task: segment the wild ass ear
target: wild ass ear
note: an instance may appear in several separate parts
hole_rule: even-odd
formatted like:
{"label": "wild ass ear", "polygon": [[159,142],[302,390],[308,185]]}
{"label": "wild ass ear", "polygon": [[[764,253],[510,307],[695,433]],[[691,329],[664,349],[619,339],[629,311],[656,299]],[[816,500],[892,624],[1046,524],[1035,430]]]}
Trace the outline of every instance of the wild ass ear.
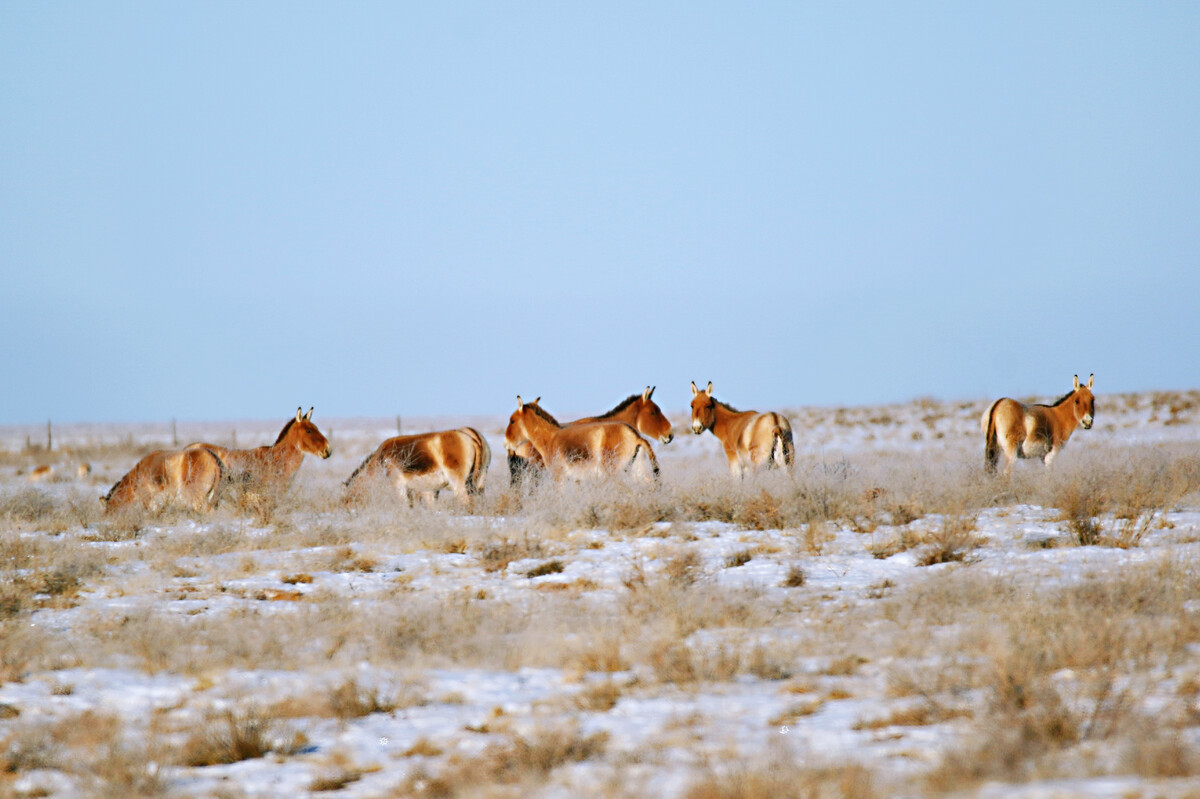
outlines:
{"label": "wild ass ear", "polygon": [[295,422],[302,422],[302,407],[298,407],[295,418]]}
{"label": "wild ass ear", "polygon": [[691,383],[691,389],[694,397],[700,393],[700,392],[693,380]]}
{"label": "wild ass ear", "polygon": [[1089,390],[1093,388],[1094,382],[1094,373],[1089,376],[1088,384],[1087,382],[1087,387]]}
{"label": "wild ass ear", "polygon": [[540,396],[536,398],[529,404],[537,407],[540,401]]}
{"label": "wild ass ear", "polygon": [[313,413],[314,407],[309,406],[311,407],[308,413],[304,415],[303,420],[306,421],[310,420]]}
{"label": "wild ass ear", "polygon": [[707,386],[705,390],[705,394],[710,397],[712,396],[713,386],[712,381],[709,381]]}
{"label": "wild ass ear", "polygon": [[643,393],[642,398],[642,402],[649,401],[654,389],[653,387],[647,386]]}
{"label": "wild ass ear", "polygon": [[522,410],[524,406],[524,402],[522,400],[520,395],[517,395],[518,409],[516,410]]}

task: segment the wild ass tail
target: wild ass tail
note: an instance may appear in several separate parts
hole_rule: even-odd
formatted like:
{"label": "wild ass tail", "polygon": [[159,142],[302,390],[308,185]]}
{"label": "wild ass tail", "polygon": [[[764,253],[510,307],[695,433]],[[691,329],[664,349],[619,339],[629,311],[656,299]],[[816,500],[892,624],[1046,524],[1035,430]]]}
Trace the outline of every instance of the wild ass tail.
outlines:
{"label": "wild ass tail", "polygon": [[216,507],[219,503],[223,492],[233,481],[232,473],[225,461],[213,447],[203,447],[214,459],[218,467],[218,478],[207,493],[206,498],[212,507]]}
{"label": "wild ass tail", "polygon": [[997,398],[981,416],[981,429],[985,437],[985,468],[988,473],[995,473],[1000,455],[1000,450],[995,422],[995,411],[1001,400]]}
{"label": "wild ass tail", "polygon": [[772,428],[772,442],[771,457],[774,465],[779,468],[783,468],[790,471],[793,467],[795,458],[793,436],[790,428],[781,423]]}
{"label": "wild ass tail", "polygon": [[482,494],[484,481],[491,458],[490,447],[484,437],[474,428],[467,427],[462,430],[473,441],[473,461],[465,481],[466,492],[470,495]]}

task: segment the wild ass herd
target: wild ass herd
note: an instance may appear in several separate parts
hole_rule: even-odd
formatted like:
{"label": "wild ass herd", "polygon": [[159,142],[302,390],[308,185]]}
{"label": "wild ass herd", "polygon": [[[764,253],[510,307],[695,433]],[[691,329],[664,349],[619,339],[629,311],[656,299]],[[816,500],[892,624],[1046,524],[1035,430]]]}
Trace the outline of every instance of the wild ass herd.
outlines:
{"label": "wild ass herd", "polygon": [[[158,512],[171,503],[202,512],[214,509],[229,489],[245,507],[270,507],[288,490],[306,454],[328,459],[331,444],[311,420],[313,409],[288,420],[273,445],[240,451],[198,441],[177,451],[157,451],[145,456],[101,498],[108,512],[132,506]],[[539,405],[540,398],[526,403],[519,397],[504,433],[511,485],[520,489],[548,473],[555,481],[628,473],[654,483],[660,469],[650,440],[668,444],[673,438],[673,427],[651,397],[655,389],[649,386],[602,415],[561,424]],[[393,437],[382,442],[345,481],[348,502],[356,499],[371,480],[385,479],[412,504],[417,494],[432,498],[448,487],[470,509],[483,488],[492,453],[485,437],[472,427]],[[987,471],[995,472],[1001,451],[1006,455],[1006,475],[1018,458],[1041,458],[1048,466],[1078,425],[1090,429],[1094,416],[1093,375],[1084,386],[1075,376],[1073,390],[1051,405],[1026,405],[1008,397],[993,402],[981,417]],[[703,390],[691,383],[691,429],[696,435],[710,430],[723,447],[732,475],[739,478],[764,470],[792,470],[796,457],[790,420],[776,412],[739,411],[714,397],[711,381]]]}

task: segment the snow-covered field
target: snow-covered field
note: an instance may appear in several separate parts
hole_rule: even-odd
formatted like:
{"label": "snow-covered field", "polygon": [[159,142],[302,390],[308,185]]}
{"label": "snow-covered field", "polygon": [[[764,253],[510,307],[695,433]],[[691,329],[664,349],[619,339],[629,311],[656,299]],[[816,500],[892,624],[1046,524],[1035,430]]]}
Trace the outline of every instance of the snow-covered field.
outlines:
{"label": "snow-covered field", "polygon": [[354,509],[342,503],[341,482],[396,426],[396,419],[315,419],[335,448],[330,460],[306,459],[286,502],[271,515],[242,514],[228,503],[208,518],[179,513],[118,524],[103,517],[97,500],[147,449],[202,439],[245,447],[272,442],[284,421],[128,426],[56,425],[48,452],[45,427],[0,428],[0,796],[365,797],[441,796],[660,797],[875,796],[1200,797],[1200,392],[1098,396],[1096,427],[1076,434],[1049,474],[1037,462],[1020,463],[1011,480],[982,475],[981,402],[918,401],[871,408],[791,408],[798,458],[796,473],[733,483],[715,437],[691,435],[684,413],[671,413],[677,439],[658,446],[662,485],[546,485],[530,497],[510,494],[502,444],[505,416],[403,420],[406,433],[472,423],[488,437],[494,454],[483,504],[470,516],[450,497],[411,509],[386,493]]}

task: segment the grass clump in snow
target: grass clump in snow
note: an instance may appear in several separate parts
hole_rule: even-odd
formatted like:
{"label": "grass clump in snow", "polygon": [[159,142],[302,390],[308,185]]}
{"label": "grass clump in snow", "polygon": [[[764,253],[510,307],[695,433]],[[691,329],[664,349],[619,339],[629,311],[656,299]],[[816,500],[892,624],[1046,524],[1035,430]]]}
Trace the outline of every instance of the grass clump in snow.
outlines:
{"label": "grass clump in snow", "polygon": [[236,712],[231,710],[210,715],[187,739],[176,756],[180,764],[193,767],[229,764],[262,757],[270,753],[295,754],[306,744],[305,735],[252,708]]}

